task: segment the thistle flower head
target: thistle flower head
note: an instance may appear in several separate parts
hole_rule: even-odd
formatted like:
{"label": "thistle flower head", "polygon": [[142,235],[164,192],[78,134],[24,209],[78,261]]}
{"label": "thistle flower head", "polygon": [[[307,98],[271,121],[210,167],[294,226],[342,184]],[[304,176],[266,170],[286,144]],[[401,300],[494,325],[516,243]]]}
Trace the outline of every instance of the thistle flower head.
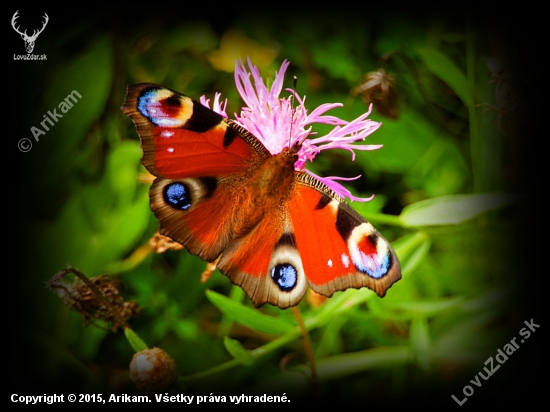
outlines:
{"label": "thistle flower head", "polygon": [[[355,157],[354,150],[376,150],[382,145],[352,145],[358,141],[362,141],[382,124],[368,119],[372,104],[368,112],[349,122],[325,113],[332,109],[343,105],[339,103],[326,103],[319,106],[309,113],[305,106],[305,97],[300,97],[293,89],[286,89],[289,93],[289,97],[280,97],[283,86],[284,76],[289,64],[288,60],[283,61],[280,70],[276,72],[274,80],[270,88],[266,86],[256,66],[247,59],[248,69],[242,61],[236,61],[235,74],[236,86],[246,106],[242,108],[240,114],[235,114],[235,120],[260,140],[270,153],[275,155],[297,143],[301,144],[294,170],[305,171],[317,178],[342,197],[347,197],[351,200],[367,201],[373,198],[357,198],[335,180],[351,180],[359,178],[327,177],[319,177],[306,169],[307,160],[312,162],[316,155],[323,150],[340,148],[351,151],[353,161]],[[330,132],[323,136],[317,136],[311,127],[314,123],[326,124],[334,126]],[[216,94],[212,107],[213,110],[226,117],[225,110],[228,103],[220,101],[220,95]],[[210,108],[209,101],[203,96],[200,102]]]}

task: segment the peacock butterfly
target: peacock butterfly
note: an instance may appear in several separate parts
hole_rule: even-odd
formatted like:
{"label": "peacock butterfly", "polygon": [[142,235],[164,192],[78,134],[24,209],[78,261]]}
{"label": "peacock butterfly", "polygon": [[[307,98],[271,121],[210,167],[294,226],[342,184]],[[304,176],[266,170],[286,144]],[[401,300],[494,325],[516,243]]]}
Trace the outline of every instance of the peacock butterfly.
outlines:
{"label": "peacock butterfly", "polygon": [[284,308],[297,305],[304,295],[308,286],[314,291],[326,296],[348,288],[368,287],[381,296],[401,277],[399,262],[391,246],[373,226],[345,203],[342,197],[320,179],[295,167],[304,139],[292,143],[273,155],[260,140],[238,123],[171,89],[150,83],[129,85],[122,111],[134,121],[143,149],[142,164],[156,177],[150,189],[150,207],[160,222],[160,233],[180,243],[190,252],[209,262],[216,262],[216,267],[244,290],[256,307],[268,303]]}

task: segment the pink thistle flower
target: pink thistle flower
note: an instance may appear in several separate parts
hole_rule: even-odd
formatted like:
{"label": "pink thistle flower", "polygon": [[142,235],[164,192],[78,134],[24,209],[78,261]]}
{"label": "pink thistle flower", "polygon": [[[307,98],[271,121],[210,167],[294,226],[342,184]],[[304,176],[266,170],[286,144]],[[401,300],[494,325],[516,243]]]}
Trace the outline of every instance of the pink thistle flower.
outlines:
{"label": "pink thistle flower", "polygon": [[[226,110],[227,104],[227,99],[223,102],[220,101],[221,95],[221,93],[216,93],[214,99],[212,110],[221,115],[227,118]],[[200,103],[205,106],[210,108],[210,100],[208,99],[203,95],[200,99]]]}
{"label": "pink thistle flower", "polygon": [[[298,143],[302,143],[294,166],[295,170],[304,171],[320,180],[340,196],[359,201],[370,201],[374,195],[368,198],[355,197],[336,180],[353,180],[361,177],[347,178],[333,176],[321,178],[305,168],[307,161],[312,162],[316,155],[323,150],[342,148],[351,152],[353,161],[355,157],[355,150],[377,150],[383,145],[352,145],[356,142],[363,140],[380,127],[382,124],[368,119],[372,108],[372,104],[367,112],[350,122],[324,113],[334,108],[344,106],[340,103],[330,103],[322,104],[309,113],[305,106],[305,97],[301,98],[293,89],[286,89],[290,94],[289,98],[279,97],[283,87],[284,75],[290,63],[286,59],[282,64],[280,70],[276,72],[274,81],[270,89],[265,85],[257,67],[247,58],[249,72],[242,61],[236,61],[235,74],[236,86],[246,106],[241,109],[240,115],[235,114],[235,120],[260,140],[269,152],[274,155],[280,153],[285,147],[289,148]],[[308,138],[317,134],[311,130],[314,123],[333,125],[335,127],[323,137]],[[226,117],[227,99],[220,103],[220,94],[216,93],[212,107],[214,111]],[[209,100],[202,96],[199,102],[210,108]],[[296,106],[292,105],[296,100]]]}

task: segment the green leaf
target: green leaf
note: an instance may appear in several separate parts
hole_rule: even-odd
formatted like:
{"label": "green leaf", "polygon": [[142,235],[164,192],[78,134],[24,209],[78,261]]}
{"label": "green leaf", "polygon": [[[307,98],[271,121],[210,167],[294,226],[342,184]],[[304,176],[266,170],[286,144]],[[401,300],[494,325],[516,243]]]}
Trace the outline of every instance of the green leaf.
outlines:
{"label": "green leaf", "polygon": [[449,298],[426,301],[405,301],[395,302],[392,306],[399,310],[412,314],[421,315],[425,317],[434,316],[441,312],[458,307],[463,301],[463,297],[456,297],[454,298]]}
{"label": "green leaf", "polygon": [[[408,257],[404,262],[402,269],[402,273],[412,273],[422,262],[428,255],[431,247],[431,239],[424,234],[420,233],[414,237],[414,241],[415,240],[419,239],[415,246]],[[413,239],[413,237],[410,238]]]}
{"label": "green leaf", "polygon": [[254,359],[253,355],[242,346],[241,343],[236,340],[230,338],[226,336],[224,339],[224,345],[227,350],[236,360],[245,365],[249,365],[253,363]]}
{"label": "green leaf", "polygon": [[411,342],[411,349],[413,352],[416,362],[424,369],[428,369],[430,365],[431,359],[430,351],[431,349],[431,342],[428,325],[425,317],[414,318],[411,324],[410,338]]}
{"label": "green leaf", "polygon": [[111,211],[109,215],[105,217],[105,225],[101,228],[102,230],[94,234],[94,238],[89,241],[90,245],[90,250],[95,252],[92,273],[99,273],[105,270],[106,266],[115,259],[119,259],[139,238],[145,229],[150,211],[147,206],[147,197],[144,195],[140,195],[136,202],[130,205],[126,208],[120,208]]}
{"label": "green leaf", "polygon": [[283,334],[294,328],[294,326],[278,318],[266,315],[256,310],[243,305],[213,291],[207,291],[206,295],[210,301],[235,322],[260,332],[270,334]]}
{"label": "green leaf", "polygon": [[138,172],[136,167],[139,163],[142,153],[139,142],[135,141],[125,141],[115,145],[111,150],[106,160],[104,182],[107,187],[104,189],[111,191],[120,205],[128,205],[134,200],[138,179]]}
{"label": "green leaf", "polygon": [[[343,378],[349,377],[360,372],[375,371],[386,368],[402,367],[409,362],[409,346],[395,346],[393,347],[382,347],[328,357],[316,360],[317,378],[318,382],[328,382],[332,384]],[[306,390],[311,390],[311,367],[307,365],[300,365],[292,369],[288,368],[281,372],[274,374],[258,383],[254,390],[260,393],[267,391],[278,391],[282,393],[292,387],[293,393],[300,393]]]}
{"label": "green leaf", "polygon": [[125,328],[124,332],[127,339],[130,344],[134,350],[136,352],[140,352],[149,348],[147,346],[145,343],[133,330],[129,328]]}
{"label": "green leaf", "polygon": [[[44,110],[52,110],[57,109],[57,113],[63,116],[48,133],[44,138],[48,143],[44,145],[45,151],[47,145],[48,155],[43,161],[48,162],[43,166],[49,171],[43,179],[58,177],[52,176],[52,171],[63,175],[68,165],[76,159],[74,154],[82,143],[93,122],[105,111],[106,103],[109,98],[114,70],[113,66],[114,56],[112,41],[108,36],[98,36],[88,47],[61,66],[43,93],[44,97]],[[62,113],[59,106],[67,101],[72,102],[70,111]]]}
{"label": "green leaf", "polygon": [[472,105],[472,100],[471,95],[469,92],[470,88],[466,77],[464,74],[456,64],[444,54],[436,49],[429,47],[426,47],[416,50],[429,70],[436,76],[448,85],[463,102],[466,105]]}
{"label": "green leaf", "polygon": [[460,195],[448,195],[417,202],[405,207],[399,217],[405,226],[411,227],[437,225],[444,225],[461,223],[487,211],[508,205],[517,199],[516,195],[505,193],[486,193],[482,194]]}
{"label": "green leaf", "polygon": [[381,347],[327,358],[318,361],[317,366],[320,377],[324,380],[334,379],[338,377],[349,376],[350,374],[368,370],[373,370],[381,368],[385,368],[397,365],[403,365],[407,363],[408,354],[407,348],[403,346],[396,346],[394,347]]}

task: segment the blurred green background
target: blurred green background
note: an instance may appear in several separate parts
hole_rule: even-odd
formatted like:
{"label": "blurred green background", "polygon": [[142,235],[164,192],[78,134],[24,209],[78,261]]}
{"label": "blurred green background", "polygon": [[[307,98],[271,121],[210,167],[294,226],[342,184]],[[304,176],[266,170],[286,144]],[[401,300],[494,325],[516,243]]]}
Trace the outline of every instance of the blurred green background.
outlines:
{"label": "blurred green background", "polygon": [[[9,173],[16,183],[15,197],[4,195],[16,237],[8,253],[5,339],[11,343],[13,393],[138,393],[127,375],[133,350],[122,331],[112,332],[106,322],[84,328],[82,317],[43,286],[45,281],[69,265],[91,277],[106,273],[114,276],[125,299],[137,302],[142,312],[128,323],[149,347],[160,347],[175,359],[180,379],[170,392],[189,395],[286,393],[290,400],[361,401],[364,406],[410,404],[453,407],[464,395],[462,389],[483,369],[485,361],[518,334],[527,319],[545,327],[545,314],[537,309],[542,292],[534,264],[542,252],[538,211],[540,187],[538,136],[536,94],[545,78],[538,66],[537,27],[500,8],[479,12],[433,11],[426,13],[348,6],[349,10],[304,12],[274,5],[271,11],[222,10],[194,13],[182,4],[172,11],[117,11],[94,9],[67,13],[53,8],[19,10],[19,24],[30,32],[41,25],[43,12],[49,15],[49,23],[37,39],[33,54],[48,56],[46,61],[20,61],[11,56],[26,54],[21,37],[11,29],[5,42],[12,76],[5,81],[16,102],[10,104]],[[368,290],[340,292],[319,307],[302,300],[299,308],[310,335],[317,374],[314,380],[293,312],[268,306],[252,311],[249,300],[218,271],[204,284],[199,280],[206,263],[184,251],[150,254],[146,246],[159,225],[150,210],[138,136],[132,123],[120,110],[128,84],[152,81],[196,98],[220,92],[229,99],[228,115],[241,110],[233,76],[234,59],[250,56],[264,77],[273,75],[285,58],[291,62],[284,87],[292,87],[292,76],[297,76],[297,90],[310,110],[327,101],[345,104],[331,113],[350,121],[368,110],[368,101],[376,104],[370,118],[384,123],[365,143],[385,145],[379,151],[358,153],[354,163],[346,151],[323,152],[310,169],[323,176],[362,176],[348,186],[355,196],[377,195],[371,203],[351,203],[393,243],[401,261],[404,277],[381,299]],[[497,372],[474,391],[467,404],[506,404],[512,399],[533,400],[520,394],[538,385],[530,372],[541,359],[542,334],[533,333]],[[74,90],[82,96],[37,142],[31,131]],[[391,92],[367,87],[366,74],[382,70],[392,77]],[[26,154],[15,147],[25,137],[33,146]],[[6,11],[10,20],[16,9]]]}

